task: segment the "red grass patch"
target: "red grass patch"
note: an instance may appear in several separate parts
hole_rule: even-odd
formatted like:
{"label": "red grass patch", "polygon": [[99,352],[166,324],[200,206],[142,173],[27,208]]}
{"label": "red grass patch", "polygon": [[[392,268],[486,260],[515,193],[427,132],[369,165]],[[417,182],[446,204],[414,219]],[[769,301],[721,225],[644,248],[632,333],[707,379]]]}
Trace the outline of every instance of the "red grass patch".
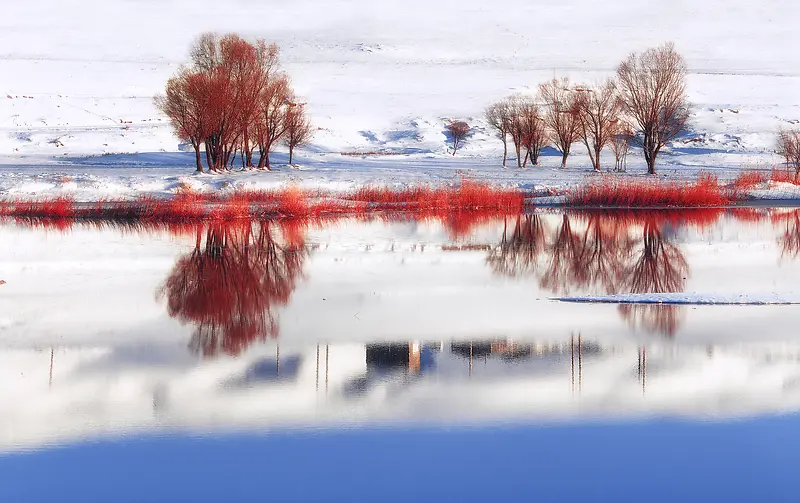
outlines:
{"label": "red grass patch", "polygon": [[511,211],[522,210],[524,205],[524,195],[519,189],[506,189],[470,181],[463,181],[460,185],[453,187],[443,187],[435,188],[424,186],[395,190],[385,187],[365,186],[346,196],[349,200],[367,203],[370,209],[381,210],[411,210],[426,211],[447,210],[451,211],[464,210],[490,210]]}
{"label": "red grass patch", "polygon": [[567,205],[574,206],[619,208],[680,208],[724,206],[732,202],[731,198],[724,193],[714,175],[702,173],[694,183],[669,182],[651,179],[620,178],[613,176],[606,176],[570,191],[566,199]]}
{"label": "red grass patch", "polygon": [[787,183],[796,185],[800,185],[800,180],[798,180],[798,175],[790,170],[786,169],[785,170],[773,169],[771,173],[770,179],[772,182]]}
{"label": "red grass patch", "polygon": [[736,191],[741,191],[753,188],[767,181],[767,174],[762,171],[742,171],[732,183],[732,188]]}

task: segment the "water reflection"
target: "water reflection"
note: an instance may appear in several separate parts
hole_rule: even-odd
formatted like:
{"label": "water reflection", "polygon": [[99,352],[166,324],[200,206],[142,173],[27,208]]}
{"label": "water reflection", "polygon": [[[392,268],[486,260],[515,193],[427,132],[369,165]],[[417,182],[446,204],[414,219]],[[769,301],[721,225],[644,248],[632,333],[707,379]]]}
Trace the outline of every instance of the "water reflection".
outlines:
{"label": "water reflection", "polygon": [[[676,220],[675,216],[657,212],[624,213],[602,212],[562,214],[559,225],[548,230],[538,215],[518,216],[508,232],[509,222],[504,222],[504,230],[500,243],[489,252],[487,262],[496,273],[511,276],[538,275],[541,288],[558,295],[568,295],[576,291],[593,294],[640,293],[671,293],[683,291],[690,271],[689,266],[679,246],[672,241],[670,232]],[[682,308],[674,306],[642,305],[633,306],[620,306],[620,314],[633,325],[672,336],[678,328]],[[705,209],[698,213],[676,214],[687,222],[703,223],[714,220]]]}
{"label": "water reflection", "polygon": [[283,240],[277,236],[275,223],[264,221],[223,225],[217,224],[208,225],[204,233],[198,228],[194,250],[179,259],[157,294],[166,299],[169,315],[196,327],[189,346],[206,357],[220,353],[237,354],[250,344],[278,336],[278,323],[274,308],[287,304],[302,274],[303,266],[308,254],[302,236],[294,232],[284,232]]}
{"label": "water reflection", "polygon": [[800,210],[796,210],[790,212],[778,214],[773,217],[773,221],[782,228],[782,234],[779,236],[778,241],[782,251],[782,258],[786,257],[794,259],[800,256]]}
{"label": "water reflection", "polygon": [[[169,428],[228,429],[382,422],[428,421],[467,422],[566,420],[587,416],[625,417],[658,414],[727,417],[800,409],[800,347],[795,345],[765,346],[694,346],[610,344],[576,334],[565,340],[522,340],[503,338],[428,342],[417,340],[359,343],[328,343],[253,347],[223,365],[200,358],[190,365],[176,354],[153,367],[148,360],[115,361],[112,350],[54,348],[56,369],[50,386],[27,385],[24,398],[3,405],[5,412],[0,418],[0,451],[102,436]],[[35,378],[37,369],[45,371],[50,352],[16,351],[14,365],[2,370],[4,379],[24,374]]]}
{"label": "water reflection", "polygon": [[[451,321],[472,336],[471,327],[483,323],[479,311],[496,301],[508,306],[502,317],[513,320],[501,328],[500,333],[528,333],[533,325],[516,317],[528,308],[540,319],[550,313],[547,298],[552,295],[583,295],[679,293],[690,287],[717,291],[714,278],[722,270],[699,260],[696,243],[714,244],[705,255],[733,246],[734,259],[738,253],[756,254],[765,236],[779,248],[768,251],[767,258],[781,256],[787,262],[800,254],[800,210],[736,208],[683,211],[603,211],[563,212],[548,210],[512,216],[466,211],[438,217],[404,213],[365,215],[321,221],[271,220],[154,224],[148,222],[64,221],[50,227],[61,231],[89,226],[79,239],[97,239],[112,227],[126,234],[147,234],[148,243],[160,241],[162,235],[176,235],[184,253],[166,274],[160,268],[147,288],[148,298],[158,283],[156,309],[192,328],[192,335],[179,331],[195,353],[206,356],[236,355],[253,344],[280,336],[279,312],[286,307],[292,312],[292,323],[284,322],[284,332],[294,337],[321,337],[325,330],[301,320],[310,312],[302,303],[329,296],[324,306],[313,307],[332,329],[358,322],[343,329],[360,339],[424,332],[430,325],[438,338],[446,330],[436,324]],[[672,336],[682,330],[689,332],[699,324],[686,325],[687,307],[652,304],[605,308],[563,307],[560,324],[585,333],[587,327],[562,314],[582,311],[603,312],[604,332],[628,333],[620,319],[638,331]],[[471,300],[471,288],[495,288],[493,300],[471,303],[469,320],[460,320],[452,305]],[[420,320],[409,333],[395,328],[405,317]],[[315,295],[294,295],[303,277]],[[15,219],[16,224],[47,227],[47,220]],[[754,266],[771,275],[778,269],[775,262]],[[334,245],[309,261],[312,247]],[[763,288],[754,272],[745,288]],[[348,292],[330,303],[330,287],[338,294],[344,286]],[[6,324],[16,323],[15,316],[6,316]],[[165,324],[175,334],[174,323]],[[438,251],[452,252],[445,258]]]}

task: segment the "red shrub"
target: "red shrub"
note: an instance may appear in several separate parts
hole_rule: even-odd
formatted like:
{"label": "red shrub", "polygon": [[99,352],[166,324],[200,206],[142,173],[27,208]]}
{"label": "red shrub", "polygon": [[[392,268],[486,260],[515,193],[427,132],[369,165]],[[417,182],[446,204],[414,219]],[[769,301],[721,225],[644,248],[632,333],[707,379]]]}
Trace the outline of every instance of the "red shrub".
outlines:
{"label": "red shrub", "polygon": [[800,182],[796,174],[792,173],[788,170],[779,170],[773,168],[770,178],[771,182],[792,183],[790,184],[800,185]]}
{"label": "red shrub", "polygon": [[678,207],[702,207],[727,205],[732,201],[723,192],[713,175],[702,174],[695,183],[684,183],[666,182],[649,179],[636,179],[607,176],[572,190],[567,196],[566,204],[574,206],[618,207],[624,208],[645,207],[655,208]]}
{"label": "red shrub", "polygon": [[767,181],[766,174],[762,171],[742,171],[731,184],[734,190],[738,191],[750,189]]}

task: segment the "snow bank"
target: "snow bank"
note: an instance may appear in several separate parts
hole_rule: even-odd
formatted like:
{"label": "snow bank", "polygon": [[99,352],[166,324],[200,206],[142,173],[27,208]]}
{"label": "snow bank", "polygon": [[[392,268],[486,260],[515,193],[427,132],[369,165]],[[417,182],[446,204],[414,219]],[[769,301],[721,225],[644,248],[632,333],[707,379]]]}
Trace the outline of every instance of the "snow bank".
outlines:
{"label": "snow bank", "polygon": [[562,302],[585,303],[639,304],[678,304],[701,305],[787,305],[800,304],[800,295],[752,294],[713,295],[696,293],[644,293],[640,294],[620,294],[596,296],[555,297],[551,300]]}

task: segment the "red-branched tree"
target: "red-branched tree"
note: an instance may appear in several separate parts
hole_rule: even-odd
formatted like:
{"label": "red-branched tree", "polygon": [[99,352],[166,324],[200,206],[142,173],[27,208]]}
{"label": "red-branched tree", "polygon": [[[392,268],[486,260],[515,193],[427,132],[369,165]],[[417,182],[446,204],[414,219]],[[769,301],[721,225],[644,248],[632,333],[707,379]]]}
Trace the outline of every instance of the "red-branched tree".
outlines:
{"label": "red-branched tree", "polygon": [[313,137],[314,133],[313,127],[302,103],[289,103],[286,115],[286,131],[284,141],[289,150],[289,164],[293,164],[293,152],[296,147],[305,145],[309,143]]}
{"label": "red-branched tree", "polygon": [[237,154],[240,154],[243,168],[253,167],[253,152],[256,146],[260,150],[259,168],[269,167],[268,151],[285,133],[287,105],[291,100],[292,93],[287,76],[279,69],[279,48],[274,44],[268,44],[262,40],[252,43],[234,34],[220,36],[207,32],[196,40],[190,51],[190,63],[179,70],[177,75],[168,81],[165,94],[156,98],[156,106],[168,116],[179,138],[189,142],[194,149],[197,170],[202,172],[201,146],[205,151],[206,163],[210,171],[230,169]]}

